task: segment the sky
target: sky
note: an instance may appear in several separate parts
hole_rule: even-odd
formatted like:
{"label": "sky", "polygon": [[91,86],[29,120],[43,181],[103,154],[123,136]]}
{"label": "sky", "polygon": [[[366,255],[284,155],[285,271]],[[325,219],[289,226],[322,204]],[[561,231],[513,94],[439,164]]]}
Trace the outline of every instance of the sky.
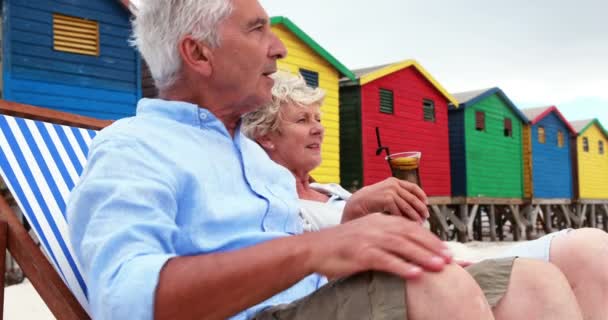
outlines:
{"label": "sky", "polygon": [[608,0],[512,0],[508,1],[486,0],[373,0],[259,0],[270,16],[283,16],[287,17],[348,68],[355,69],[411,59],[415,59],[450,93],[494,87],[500,87],[518,107],[525,108],[556,105],[568,120],[598,118],[608,128]]}
{"label": "sky", "polygon": [[597,117],[608,128],[608,1],[596,0],[563,1],[555,0],[516,0],[506,1],[484,0],[439,1],[433,0],[259,0],[270,16],[286,16],[348,68],[355,69],[415,58],[445,88],[451,93],[499,86],[520,108],[556,105],[570,121]]}

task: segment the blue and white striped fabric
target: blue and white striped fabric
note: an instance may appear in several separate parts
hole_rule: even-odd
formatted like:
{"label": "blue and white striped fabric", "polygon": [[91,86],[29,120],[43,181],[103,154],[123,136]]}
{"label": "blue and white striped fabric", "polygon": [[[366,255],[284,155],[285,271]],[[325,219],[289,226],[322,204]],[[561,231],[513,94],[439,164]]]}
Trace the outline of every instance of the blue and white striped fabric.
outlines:
{"label": "blue and white striped fabric", "polygon": [[0,115],[0,173],[23,213],[34,230],[53,265],[84,308],[88,311],[87,290],[79,264],[75,259],[69,238],[65,212],[67,199],[82,171],[88,151],[88,146],[95,135],[96,131]]}

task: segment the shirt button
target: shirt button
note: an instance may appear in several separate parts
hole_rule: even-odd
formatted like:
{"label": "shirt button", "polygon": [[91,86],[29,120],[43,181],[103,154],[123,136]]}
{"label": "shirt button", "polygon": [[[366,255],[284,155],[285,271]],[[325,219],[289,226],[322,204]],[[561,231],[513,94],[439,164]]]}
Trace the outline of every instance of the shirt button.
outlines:
{"label": "shirt button", "polygon": [[207,118],[207,114],[205,113],[200,113],[199,117],[200,117],[201,120],[206,120]]}

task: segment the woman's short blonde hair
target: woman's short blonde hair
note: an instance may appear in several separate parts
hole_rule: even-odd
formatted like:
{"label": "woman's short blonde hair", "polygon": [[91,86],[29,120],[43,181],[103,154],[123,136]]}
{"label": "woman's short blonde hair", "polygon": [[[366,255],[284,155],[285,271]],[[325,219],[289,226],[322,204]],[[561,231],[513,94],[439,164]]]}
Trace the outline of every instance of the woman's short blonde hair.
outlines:
{"label": "woman's short blonde hair", "polygon": [[280,124],[280,108],[286,104],[289,103],[302,107],[308,107],[314,105],[320,106],[323,102],[326,93],[322,89],[309,87],[301,75],[296,75],[286,71],[279,71],[270,76],[274,79],[274,85],[272,89],[272,102],[264,106],[257,110],[244,115],[242,119],[241,129],[244,134],[252,139],[277,131]]}

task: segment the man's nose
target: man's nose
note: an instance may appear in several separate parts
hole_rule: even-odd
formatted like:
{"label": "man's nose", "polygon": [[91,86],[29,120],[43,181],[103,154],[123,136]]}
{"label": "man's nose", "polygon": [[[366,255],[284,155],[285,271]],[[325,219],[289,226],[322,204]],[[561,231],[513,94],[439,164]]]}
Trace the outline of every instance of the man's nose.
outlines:
{"label": "man's nose", "polygon": [[281,40],[272,32],[271,33],[271,44],[269,50],[269,56],[275,59],[281,59],[285,58],[287,54],[287,50],[285,46]]}

